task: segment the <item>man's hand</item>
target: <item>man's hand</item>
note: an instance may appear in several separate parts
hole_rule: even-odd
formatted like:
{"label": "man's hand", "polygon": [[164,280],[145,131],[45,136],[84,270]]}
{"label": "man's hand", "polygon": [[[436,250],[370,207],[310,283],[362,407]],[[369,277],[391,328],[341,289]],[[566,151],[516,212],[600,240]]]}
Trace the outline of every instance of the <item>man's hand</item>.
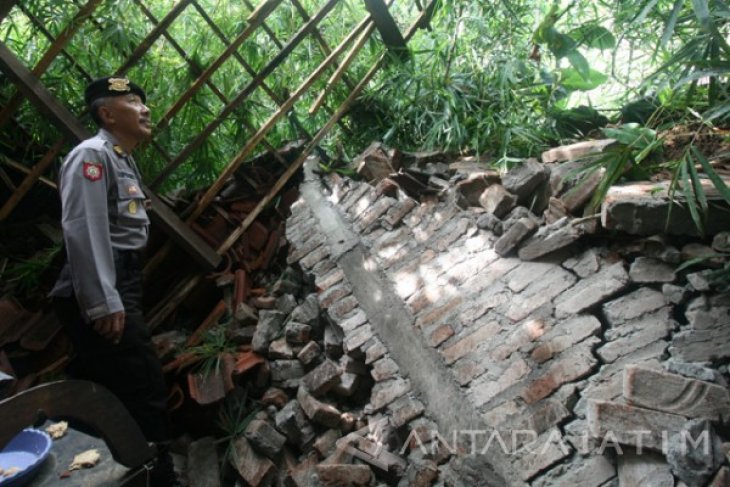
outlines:
{"label": "man's hand", "polygon": [[120,311],[95,320],[93,326],[94,330],[102,336],[116,344],[120,341],[124,327],[125,317],[124,311]]}

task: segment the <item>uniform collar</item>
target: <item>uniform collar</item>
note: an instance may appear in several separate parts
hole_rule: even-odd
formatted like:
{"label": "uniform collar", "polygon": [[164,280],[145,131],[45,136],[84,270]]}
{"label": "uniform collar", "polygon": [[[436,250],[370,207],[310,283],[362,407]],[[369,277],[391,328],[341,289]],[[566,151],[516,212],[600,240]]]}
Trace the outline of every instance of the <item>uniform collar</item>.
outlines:
{"label": "uniform collar", "polygon": [[108,131],[100,127],[98,134],[98,136],[107,141],[111,144],[113,149],[116,154],[122,157],[127,157],[128,155],[121,146],[118,142],[116,138]]}

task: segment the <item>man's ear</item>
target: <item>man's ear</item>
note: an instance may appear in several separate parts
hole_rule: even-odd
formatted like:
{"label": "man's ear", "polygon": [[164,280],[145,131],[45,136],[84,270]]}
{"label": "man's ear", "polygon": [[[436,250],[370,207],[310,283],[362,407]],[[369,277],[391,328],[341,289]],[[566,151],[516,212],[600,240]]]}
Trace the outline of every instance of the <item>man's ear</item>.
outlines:
{"label": "man's ear", "polygon": [[110,106],[105,104],[100,106],[97,111],[99,118],[105,126],[108,125],[112,125],[115,121],[114,113]]}

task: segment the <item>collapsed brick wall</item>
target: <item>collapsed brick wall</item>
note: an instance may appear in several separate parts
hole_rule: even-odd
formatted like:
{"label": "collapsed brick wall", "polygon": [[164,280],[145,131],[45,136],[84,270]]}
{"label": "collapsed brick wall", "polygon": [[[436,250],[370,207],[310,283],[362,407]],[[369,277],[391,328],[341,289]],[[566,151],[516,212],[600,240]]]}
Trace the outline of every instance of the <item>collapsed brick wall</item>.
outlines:
{"label": "collapsed brick wall", "polygon": [[[489,455],[488,462],[507,484],[606,486],[635,484],[647,472],[673,483],[672,471],[690,485],[701,485],[715,475],[723,458],[710,460],[709,475],[691,477],[698,472],[681,473],[681,459],[668,464],[662,455],[662,434],[672,438],[691,419],[724,420],[730,410],[730,398],[719,373],[696,363],[719,365],[728,362],[730,295],[713,294],[701,271],[685,277],[664,262],[639,256],[640,239],[620,248],[605,246],[579,247],[579,243],[532,263],[495,252],[498,236],[486,229],[480,211],[433,198],[421,204],[384,184],[373,185],[335,178],[326,205],[335,209],[345,225],[344,233],[356,235],[356,243],[338,239],[328,222],[317,215],[320,209],[304,196],[294,206],[286,231],[292,249],[290,260],[313,274],[321,291],[320,302],[343,331],[346,351],[361,350],[373,366],[376,383],[371,400],[371,410],[385,412],[409,440],[410,457],[422,457],[431,432],[438,431],[456,456],[440,469],[439,484],[456,486],[460,473],[453,468],[460,456]],[[420,414],[445,417],[450,413],[426,400],[401,369],[409,365],[389,350],[389,343],[374,330],[354,293],[360,284],[338,265],[354,245],[366,250],[368,271],[383,276],[412,318],[398,324],[417,341],[438,353],[434,368],[446,368],[449,378],[490,430],[470,433],[438,430],[445,421],[427,419]],[[649,439],[635,437],[638,430],[650,430]],[[426,455],[430,460],[444,462],[449,456]],[[718,479],[729,478],[725,466],[717,474]],[[311,177],[305,185],[320,187]],[[506,444],[497,444],[494,431]],[[695,391],[687,401],[687,390]]]}

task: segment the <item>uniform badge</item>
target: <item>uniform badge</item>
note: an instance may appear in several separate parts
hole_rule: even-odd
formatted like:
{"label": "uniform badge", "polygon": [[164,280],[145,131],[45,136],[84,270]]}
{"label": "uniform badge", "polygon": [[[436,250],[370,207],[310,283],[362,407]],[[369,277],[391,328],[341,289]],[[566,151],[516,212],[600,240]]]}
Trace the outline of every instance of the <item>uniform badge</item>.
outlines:
{"label": "uniform badge", "polygon": [[109,81],[109,91],[127,92],[130,91],[129,83],[130,83],[128,79],[124,78],[109,78],[108,83]]}
{"label": "uniform badge", "polygon": [[137,186],[135,185],[130,185],[128,188],[128,194],[131,195],[137,195],[139,192],[139,190]]}
{"label": "uniform badge", "polygon": [[88,162],[83,162],[83,176],[93,182],[98,181],[102,176],[103,170],[103,166],[100,164]]}
{"label": "uniform badge", "polygon": [[118,155],[120,156],[124,156],[124,151],[121,146],[117,145],[114,145],[113,148],[114,152]]}
{"label": "uniform badge", "polygon": [[130,201],[130,202],[128,206],[128,210],[130,214],[134,215],[136,214],[138,210],[137,203],[135,200]]}

